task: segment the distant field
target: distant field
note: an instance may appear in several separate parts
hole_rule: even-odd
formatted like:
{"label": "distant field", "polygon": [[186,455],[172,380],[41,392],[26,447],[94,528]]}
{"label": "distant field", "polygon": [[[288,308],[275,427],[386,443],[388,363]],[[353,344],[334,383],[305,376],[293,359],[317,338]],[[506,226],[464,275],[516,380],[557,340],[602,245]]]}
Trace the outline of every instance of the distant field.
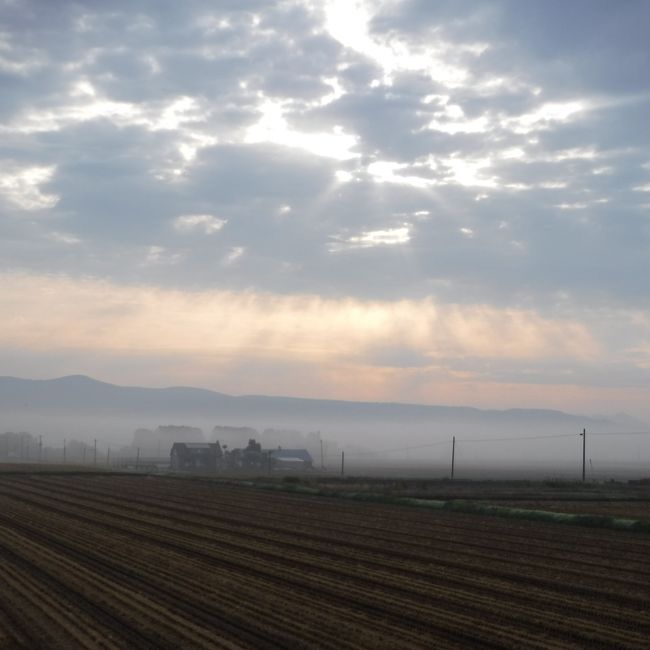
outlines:
{"label": "distant field", "polygon": [[112,475],[5,475],[0,475],[0,556],[2,560],[0,608],[0,647],[91,648],[398,648],[469,647],[543,648],[586,647],[645,648],[650,637],[650,535],[563,526],[250,489],[199,481]]}
{"label": "distant field", "polygon": [[518,500],[512,501],[495,499],[488,502],[492,504],[510,507],[568,513],[601,515],[622,518],[626,518],[650,521],[650,501],[630,500],[632,501],[583,500],[573,501],[567,500],[555,501],[547,499],[543,500]]}
{"label": "distant field", "polygon": [[409,497],[450,501],[467,501],[523,509],[635,519],[650,522],[650,484],[632,484],[621,482],[592,483],[552,481],[444,481],[407,479],[397,480],[385,479],[349,478],[335,480],[303,479],[304,485],[313,485],[326,492],[336,493],[350,491],[394,497]]}

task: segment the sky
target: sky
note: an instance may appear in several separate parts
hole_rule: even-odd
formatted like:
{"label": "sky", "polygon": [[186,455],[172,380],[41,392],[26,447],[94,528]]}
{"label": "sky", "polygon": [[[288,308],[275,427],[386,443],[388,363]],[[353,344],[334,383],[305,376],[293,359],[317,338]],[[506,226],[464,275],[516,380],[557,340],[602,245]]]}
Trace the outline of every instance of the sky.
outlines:
{"label": "sky", "polygon": [[650,420],[650,44],[650,3],[645,0],[264,0],[144,0],[86,1],[0,0],[0,374],[36,378],[81,374],[124,385],[196,385],[224,392],[477,406],[482,408],[545,407],[590,414],[624,412]]}

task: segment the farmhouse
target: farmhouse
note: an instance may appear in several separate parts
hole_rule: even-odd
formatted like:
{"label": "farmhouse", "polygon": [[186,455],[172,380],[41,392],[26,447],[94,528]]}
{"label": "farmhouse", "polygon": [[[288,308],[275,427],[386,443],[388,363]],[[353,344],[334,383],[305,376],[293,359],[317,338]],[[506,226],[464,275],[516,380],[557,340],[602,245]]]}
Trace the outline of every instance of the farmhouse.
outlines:
{"label": "farmhouse", "polygon": [[219,443],[174,442],[170,454],[171,468],[181,470],[193,470],[216,471],[220,466],[223,456],[223,452]]}

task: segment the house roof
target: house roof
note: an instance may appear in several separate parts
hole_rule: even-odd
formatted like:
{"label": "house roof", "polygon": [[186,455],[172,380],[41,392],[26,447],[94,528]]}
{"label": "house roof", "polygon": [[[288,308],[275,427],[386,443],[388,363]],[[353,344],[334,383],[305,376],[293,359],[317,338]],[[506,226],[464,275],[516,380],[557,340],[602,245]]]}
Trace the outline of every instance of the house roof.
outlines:
{"label": "house roof", "polygon": [[305,462],[313,462],[312,457],[306,449],[280,449],[270,451],[272,459],[281,460],[299,460]]}
{"label": "house roof", "polygon": [[213,443],[203,443],[175,442],[173,446],[180,446],[184,447],[188,449],[209,449],[215,446]]}

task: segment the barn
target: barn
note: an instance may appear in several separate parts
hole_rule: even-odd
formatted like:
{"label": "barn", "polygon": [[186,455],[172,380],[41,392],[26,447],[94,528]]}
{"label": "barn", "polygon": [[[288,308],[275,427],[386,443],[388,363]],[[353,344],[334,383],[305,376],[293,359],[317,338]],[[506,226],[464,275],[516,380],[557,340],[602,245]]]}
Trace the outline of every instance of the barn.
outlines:
{"label": "barn", "polygon": [[292,470],[301,471],[308,470],[313,468],[313,460],[307,449],[278,449],[274,450],[270,450],[269,453],[271,460],[271,464],[274,470]]}

